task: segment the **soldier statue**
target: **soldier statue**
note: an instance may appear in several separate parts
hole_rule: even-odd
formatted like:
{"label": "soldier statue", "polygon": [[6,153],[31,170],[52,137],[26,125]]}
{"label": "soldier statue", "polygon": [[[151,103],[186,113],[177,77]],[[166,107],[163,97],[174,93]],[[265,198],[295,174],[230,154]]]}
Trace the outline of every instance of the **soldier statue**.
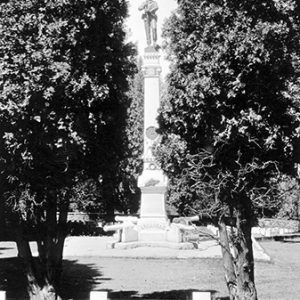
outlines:
{"label": "soldier statue", "polygon": [[139,10],[144,11],[142,15],[142,19],[144,20],[145,26],[146,35],[147,43],[148,46],[152,46],[156,49],[157,37],[157,18],[156,11],[158,10],[158,6],[156,1],[152,0],[146,0],[139,6]]}

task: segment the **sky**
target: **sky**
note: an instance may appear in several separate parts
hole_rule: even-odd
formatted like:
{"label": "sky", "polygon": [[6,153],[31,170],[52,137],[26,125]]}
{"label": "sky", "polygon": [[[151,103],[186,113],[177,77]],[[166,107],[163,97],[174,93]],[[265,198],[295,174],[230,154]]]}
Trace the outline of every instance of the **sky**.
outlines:
{"label": "sky", "polygon": [[[143,20],[141,18],[142,12],[137,9],[145,0],[129,0],[129,17],[127,21],[126,25],[129,31],[129,40],[133,42],[138,44],[138,49],[139,55],[143,55],[144,48],[146,47],[146,38]],[[161,38],[161,32],[162,26],[166,18],[170,16],[171,12],[177,7],[177,0],[156,0],[158,4],[159,8],[157,12],[158,20],[158,25],[157,23],[158,31],[158,44],[162,45],[161,44],[162,39]],[[164,78],[168,71],[168,63],[166,59],[165,60],[166,54],[162,52],[161,53],[162,77]]]}

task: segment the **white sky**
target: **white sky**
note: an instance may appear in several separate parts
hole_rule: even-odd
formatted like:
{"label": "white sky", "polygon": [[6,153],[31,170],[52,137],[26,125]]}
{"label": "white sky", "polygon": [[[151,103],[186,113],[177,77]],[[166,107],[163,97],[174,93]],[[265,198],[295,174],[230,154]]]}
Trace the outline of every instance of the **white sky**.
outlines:
{"label": "white sky", "polygon": [[[138,49],[139,55],[143,55],[144,48],[146,47],[146,39],[143,20],[141,18],[142,12],[138,10],[138,8],[144,0],[128,0],[129,4],[129,17],[127,22],[127,26],[129,30],[129,39],[133,42],[138,44]],[[158,4],[159,8],[157,12],[158,20],[158,44],[161,45],[161,32],[162,26],[166,18],[170,16],[171,11],[177,8],[177,0],[156,0]],[[162,76],[163,78],[168,71],[168,63],[165,59],[166,54],[161,51]]]}

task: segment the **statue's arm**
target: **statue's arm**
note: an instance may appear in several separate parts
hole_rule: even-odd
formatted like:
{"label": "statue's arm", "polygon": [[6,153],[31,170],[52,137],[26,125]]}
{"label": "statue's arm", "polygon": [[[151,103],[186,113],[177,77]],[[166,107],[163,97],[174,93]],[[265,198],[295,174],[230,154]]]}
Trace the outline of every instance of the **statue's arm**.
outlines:
{"label": "statue's arm", "polygon": [[154,1],[151,5],[149,9],[151,13],[156,13],[156,12],[158,9],[158,5],[156,1]]}
{"label": "statue's arm", "polygon": [[140,10],[141,10],[145,9],[146,5],[146,2],[144,2],[137,8]]}

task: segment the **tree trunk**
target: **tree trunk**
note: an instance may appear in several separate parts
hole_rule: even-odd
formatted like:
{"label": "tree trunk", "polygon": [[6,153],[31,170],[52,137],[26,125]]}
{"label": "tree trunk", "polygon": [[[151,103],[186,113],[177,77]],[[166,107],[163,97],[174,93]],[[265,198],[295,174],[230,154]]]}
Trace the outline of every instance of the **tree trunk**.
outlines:
{"label": "tree trunk", "polygon": [[49,285],[45,285],[42,287],[38,285],[31,285],[31,291],[29,291],[29,294],[30,300],[61,300],[61,297],[58,295],[57,294],[53,286],[48,284]]}
{"label": "tree trunk", "polygon": [[233,299],[242,300],[257,300],[257,292],[255,287],[254,278],[254,261],[252,243],[251,235],[252,221],[252,211],[247,199],[243,199],[244,201],[237,207],[236,214],[237,221],[236,224],[236,233],[235,240],[233,244],[236,253],[235,262],[235,270],[237,281],[237,297]]}
{"label": "tree trunk", "polygon": [[[38,258],[34,258],[31,251],[30,247],[29,242],[24,239],[21,228],[17,229],[16,241],[18,250],[18,254],[19,258],[21,258],[25,268],[25,271],[28,283],[28,294],[31,300],[57,300],[61,299],[57,294],[55,287],[52,283],[50,279],[46,274],[53,273],[53,270],[49,270],[49,265],[45,265],[43,261]],[[56,268],[52,264],[51,268]]]}
{"label": "tree trunk", "polygon": [[46,217],[46,223],[39,223],[40,230],[39,231],[40,235],[37,239],[38,250],[39,254],[39,258],[33,258],[30,248],[29,243],[26,239],[23,233],[22,226],[18,227],[17,238],[17,245],[19,253],[19,257],[23,260],[28,281],[28,293],[31,300],[57,300],[61,299],[58,294],[59,292],[59,285],[62,271],[63,251],[66,234],[66,227],[68,210],[69,204],[68,200],[64,201],[60,206],[60,211],[59,218],[57,218],[57,200],[55,194],[50,194],[47,200]]}
{"label": "tree trunk", "polygon": [[6,223],[5,225],[5,220],[4,205],[4,201],[2,197],[2,194],[0,194],[0,241],[4,239],[5,229]]}
{"label": "tree trunk", "polygon": [[103,175],[103,197],[105,205],[106,216],[105,218],[106,222],[114,222],[115,220],[115,209],[114,190],[113,181],[111,177],[106,175]]}
{"label": "tree trunk", "polygon": [[219,222],[219,229],[220,241],[222,252],[223,261],[223,265],[225,273],[225,279],[227,287],[229,292],[230,298],[230,300],[238,299],[237,296],[237,280],[235,272],[234,263],[234,259],[232,255],[230,250],[230,246],[227,229],[226,225],[223,219],[222,218]]}
{"label": "tree trunk", "polygon": [[231,223],[230,227],[231,229],[230,233],[231,237],[228,236],[229,233],[226,225],[228,218],[222,218],[218,220],[218,224],[220,237],[220,242],[222,249],[223,264],[225,272],[225,278],[231,300],[257,300],[257,293],[254,281],[254,261],[252,243],[251,230],[254,223],[254,218],[250,200],[245,197],[236,202],[235,209],[230,210],[230,215],[235,218],[235,222],[229,222]]}

